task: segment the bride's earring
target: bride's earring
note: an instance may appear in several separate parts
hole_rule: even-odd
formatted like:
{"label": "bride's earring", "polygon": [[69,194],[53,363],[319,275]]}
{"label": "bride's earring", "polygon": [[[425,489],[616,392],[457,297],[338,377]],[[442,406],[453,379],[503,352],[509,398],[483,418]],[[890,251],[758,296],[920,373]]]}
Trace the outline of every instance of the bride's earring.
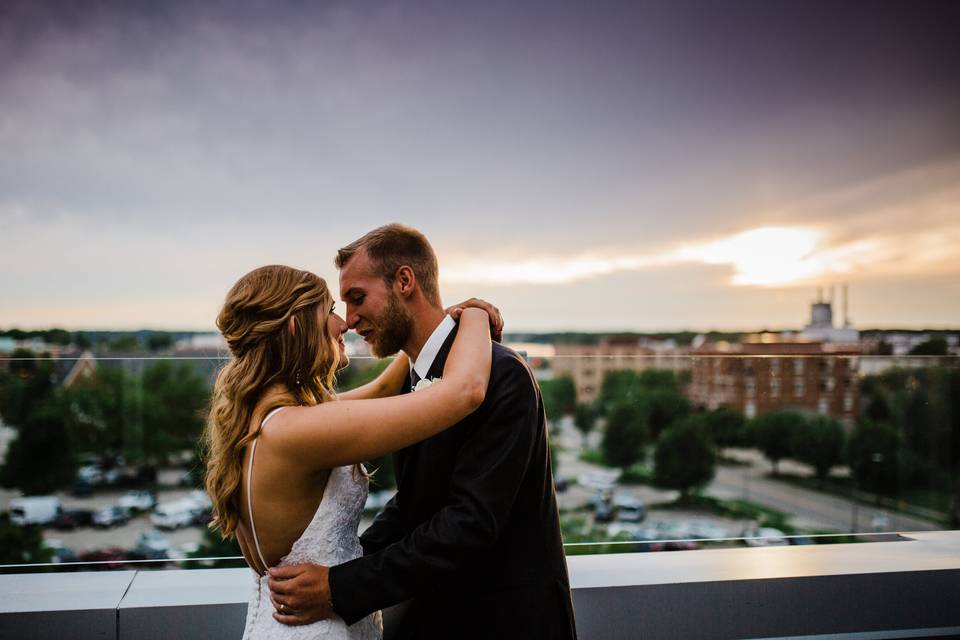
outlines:
{"label": "bride's earring", "polygon": [[300,370],[298,369],[295,374],[295,382],[296,386],[300,386],[301,384],[301,377]]}

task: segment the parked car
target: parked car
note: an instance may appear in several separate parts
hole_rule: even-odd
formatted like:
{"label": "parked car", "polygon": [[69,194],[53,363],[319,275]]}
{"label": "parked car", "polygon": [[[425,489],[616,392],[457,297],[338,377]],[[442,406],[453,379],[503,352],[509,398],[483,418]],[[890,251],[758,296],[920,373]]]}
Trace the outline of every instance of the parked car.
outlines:
{"label": "parked car", "polygon": [[155,493],[151,491],[141,490],[130,490],[119,500],[119,506],[130,509],[135,512],[148,511],[154,508],[157,504],[157,499]]}
{"label": "parked car", "polygon": [[778,546],[788,545],[789,543],[785,536],[784,532],[775,528],[765,527],[748,529],[744,532],[745,542],[748,546],[755,547]]}
{"label": "parked car", "polygon": [[158,505],[150,517],[151,524],[160,529],[175,529],[192,525],[197,517],[204,510],[195,501],[189,498],[181,498],[181,499]]}
{"label": "parked car", "polygon": [[213,518],[213,513],[212,506],[208,508],[201,508],[195,512],[192,522],[193,525],[206,526]]}
{"label": "parked car", "polygon": [[190,492],[188,499],[195,503],[200,508],[212,508],[212,502],[206,492],[197,489]]}
{"label": "parked car", "polygon": [[58,530],[71,530],[81,526],[91,526],[93,523],[93,511],[85,509],[67,509],[61,511],[51,525]]}
{"label": "parked car", "polygon": [[35,524],[46,525],[54,522],[61,510],[60,500],[54,496],[33,496],[12,499],[9,504],[9,512],[11,522],[18,525],[24,525]]}
{"label": "parked car", "polygon": [[149,530],[141,532],[133,551],[144,555],[146,559],[167,559],[171,548],[171,544],[168,538],[160,532],[156,530]]}
{"label": "parked car", "polygon": [[613,489],[616,485],[620,475],[619,471],[610,471],[598,470],[583,474],[578,477],[578,483],[584,487],[601,491],[608,491]]}
{"label": "parked car", "polygon": [[598,523],[604,523],[611,522],[614,518],[614,511],[611,505],[605,501],[601,500],[596,502],[594,508],[594,521]]}
{"label": "parked car", "polygon": [[75,553],[60,540],[56,539],[44,539],[43,546],[53,551],[51,562],[59,564],[78,561]]}
{"label": "parked car", "polygon": [[91,486],[91,487],[103,484],[104,480],[103,473],[97,464],[89,464],[79,468],[77,472],[77,480]]}
{"label": "parked car", "polygon": [[111,506],[97,510],[93,516],[93,526],[100,528],[108,528],[125,524],[129,521],[130,517],[129,510],[123,507],[117,506]]}
{"label": "parked car", "polygon": [[76,497],[88,497],[93,494],[94,489],[94,485],[87,481],[82,479],[77,479],[71,487],[71,494]]}
{"label": "parked car", "polygon": [[729,537],[729,533],[726,528],[705,520],[692,520],[685,523],[686,537],[698,539],[720,539]]}
{"label": "parked car", "polygon": [[201,490],[193,490],[188,497],[196,506],[192,524],[204,526],[212,520],[213,514],[212,502],[206,492]]}
{"label": "parked car", "polygon": [[631,494],[624,492],[618,492],[613,496],[612,505],[620,521],[638,523],[644,520],[646,516],[646,511],[643,501],[639,498]]}
{"label": "parked car", "polygon": [[389,491],[373,491],[369,492],[364,506],[365,511],[380,511],[392,497],[395,492],[387,490]]}
{"label": "parked car", "polygon": [[135,559],[144,559],[138,554],[132,554],[121,548],[114,546],[110,546],[86,552],[79,555],[78,561],[88,563],[97,563],[81,569],[86,570],[104,570],[128,568],[127,561]]}
{"label": "parked car", "polygon": [[561,493],[565,492],[569,486],[569,482],[567,478],[557,475],[554,478],[554,483],[556,492]]}
{"label": "parked car", "polygon": [[641,525],[634,523],[624,523],[614,522],[607,527],[607,533],[611,538],[624,537],[633,540],[645,540],[645,530]]}

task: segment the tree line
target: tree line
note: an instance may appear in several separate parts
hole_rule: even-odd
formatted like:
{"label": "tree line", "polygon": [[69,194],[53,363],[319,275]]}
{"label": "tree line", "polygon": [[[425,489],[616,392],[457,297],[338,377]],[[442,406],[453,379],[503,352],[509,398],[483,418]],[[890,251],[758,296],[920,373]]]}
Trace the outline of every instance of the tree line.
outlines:
{"label": "tree line", "polygon": [[924,369],[896,369],[861,380],[861,415],[849,429],[832,417],[786,410],[763,414],[749,420],[733,408],[706,410],[692,406],[683,393],[680,379],[672,371],[658,370],[608,372],[596,402],[578,405],[573,381],[567,377],[542,382],[548,416],[572,415],[575,425],[585,437],[599,424],[604,426],[599,450],[604,463],[630,473],[635,464],[652,460],[652,484],[681,492],[681,499],[713,480],[720,451],[726,447],[758,448],[771,463],[773,476],[779,475],[779,462],[789,458],[810,465],[821,488],[836,467],[848,464],[856,488],[881,496],[895,497],[912,489],[934,490],[945,497],[953,526],[960,526],[960,370],[932,366]]}
{"label": "tree line", "polygon": [[100,363],[92,374],[79,377],[70,387],[58,386],[52,359],[13,359],[8,370],[0,372],[0,417],[15,433],[0,471],[0,485],[19,489],[28,494],[48,493],[71,484],[81,461],[88,458],[108,461],[122,458],[130,465],[155,466],[184,451],[194,451],[206,417],[210,394],[209,384],[189,364],[160,360],[148,365],[141,374],[128,372],[120,363]]}

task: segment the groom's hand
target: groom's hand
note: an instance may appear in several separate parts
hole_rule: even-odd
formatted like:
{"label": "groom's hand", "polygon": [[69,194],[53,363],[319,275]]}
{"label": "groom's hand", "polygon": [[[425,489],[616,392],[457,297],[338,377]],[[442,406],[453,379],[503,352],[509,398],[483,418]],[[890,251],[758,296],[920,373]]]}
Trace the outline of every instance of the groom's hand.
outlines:
{"label": "groom's hand", "polygon": [[271,599],[277,611],[272,615],[277,621],[290,625],[308,624],[329,618],[334,615],[329,584],[329,568],[321,565],[307,564],[291,565],[269,569],[270,577],[268,582],[271,593]]}

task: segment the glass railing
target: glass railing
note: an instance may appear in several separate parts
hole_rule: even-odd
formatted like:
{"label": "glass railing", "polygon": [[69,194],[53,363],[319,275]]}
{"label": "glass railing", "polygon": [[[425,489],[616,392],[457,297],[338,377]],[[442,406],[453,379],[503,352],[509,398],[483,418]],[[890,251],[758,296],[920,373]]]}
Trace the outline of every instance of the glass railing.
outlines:
{"label": "glass railing", "polygon": [[[540,384],[548,418],[558,504],[567,554],[623,553],[739,547],[890,541],[917,530],[959,529],[960,466],[960,356],[874,356],[840,348],[798,353],[795,346],[750,353],[679,349],[655,353],[645,350],[523,345],[527,359]],[[201,489],[202,466],[196,446],[204,421],[215,374],[227,359],[219,352],[166,355],[82,354],[66,349],[55,356],[0,357],[0,572],[246,566],[235,543],[208,529],[210,502]],[[369,461],[376,471],[360,530],[367,526],[395,489],[390,459]],[[385,364],[361,355],[340,376],[339,386],[346,390],[370,380]]]}

